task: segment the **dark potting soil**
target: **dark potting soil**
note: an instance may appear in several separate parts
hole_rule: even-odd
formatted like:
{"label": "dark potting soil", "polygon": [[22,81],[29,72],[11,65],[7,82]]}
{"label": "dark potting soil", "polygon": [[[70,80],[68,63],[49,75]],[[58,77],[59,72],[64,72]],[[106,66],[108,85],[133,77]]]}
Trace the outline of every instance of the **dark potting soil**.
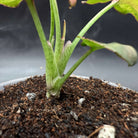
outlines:
{"label": "dark potting soil", "polygon": [[[116,130],[116,138],[136,138],[138,135],[138,123],[137,125],[138,107],[138,93],[127,89],[123,89],[119,87],[114,87],[102,82],[101,80],[90,77],[90,79],[81,79],[73,77],[70,77],[63,86],[61,90],[61,95],[59,99],[47,99],[45,94],[46,94],[45,76],[36,76],[27,80],[11,86],[6,86],[4,90],[0,92],[0,137],[5,138],[18,138],[16,137],[27,138],[43,137],[50,138],[52,137],[57,138],[83,138],[90,137],[94,138],[97,137],[99,129],[105,124],[114,126]],[[36,97],[32,100],[28,100],[27,93],[35,93]],[[78,99],[84,98],[82,104],[78,104]]]}

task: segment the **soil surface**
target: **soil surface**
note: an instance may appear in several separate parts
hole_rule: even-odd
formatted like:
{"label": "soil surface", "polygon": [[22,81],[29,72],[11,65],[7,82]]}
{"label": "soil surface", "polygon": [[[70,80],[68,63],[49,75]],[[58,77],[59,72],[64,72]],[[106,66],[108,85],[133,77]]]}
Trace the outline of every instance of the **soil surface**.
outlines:
{"label": "soil surface", "polygon": [[[119,87],[114,87],[102,82],[101,80],[90,77],[90,79],[81,79],[73,77],[70,77],[63,86],[61,90],[61,95],[59,99],[46,99],[46,93],[45,76],[35,76],[17,84],[10,86],[6,86],[4,90],[0,92],[0,137],[3,138],[33,138],[37,137],[44,138],[85,138],[89,137],[96,138],[101,127],[105,124],[114,126],[116,130],[116,138],[134,138],[138,137],[138,117],[138,103],[138,93],[127,89],[123,89]],[[79,98],[84,102],[79,103]],[[31,98],[29,94],[32,94],[32,100]]]}

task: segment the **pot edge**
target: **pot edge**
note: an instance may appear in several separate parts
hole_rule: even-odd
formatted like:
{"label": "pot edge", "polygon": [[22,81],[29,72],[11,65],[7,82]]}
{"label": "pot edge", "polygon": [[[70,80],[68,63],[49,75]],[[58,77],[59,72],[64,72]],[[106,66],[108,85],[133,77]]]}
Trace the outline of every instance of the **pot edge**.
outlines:
{"label": "pot edge", "polygon": [[[0,83],[0,90],[3,90],[4,88],[4,86],[8,85],[12,85],[17,83],[21,81],[25,81],[27,79],[31,77],[35,77],[33,76],[28,76],[26,77],[20,78],[7,81]],[[107,81],[106,80],[102,80],[103,82],[115,87],[120,87],[124,89],[126,89],[133,90],[129,88],[116,83]],[[70,77],[75,77],[83,79],[89,79],[89,77],[88,76],[84,76],[72,74]]]}

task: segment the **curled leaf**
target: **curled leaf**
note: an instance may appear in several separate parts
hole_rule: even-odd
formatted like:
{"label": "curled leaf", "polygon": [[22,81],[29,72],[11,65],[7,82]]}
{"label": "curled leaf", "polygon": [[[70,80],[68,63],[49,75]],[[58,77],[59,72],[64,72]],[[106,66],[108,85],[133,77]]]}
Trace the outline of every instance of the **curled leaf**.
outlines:
{"label": "curled leaf", "polygon": [[14,8],[18,6],[23,0],[0,0],[0,5],[6,6],[7,7]]}
{"label": "curled leaf", "polygon": [[122,44],[116,42],[108,43],[101,43],[93,40],[87,39],[83,37],[81,39],[83,40],[82,45],[91,47],[92,49],[93,47],[93,51],[94,51],[105,48],[105,49],[109,50],[113,52],[117,55],[123,59],[127,62],[129,66],[132,66],[136,64],[138,57],[136,50],[131,46]]}

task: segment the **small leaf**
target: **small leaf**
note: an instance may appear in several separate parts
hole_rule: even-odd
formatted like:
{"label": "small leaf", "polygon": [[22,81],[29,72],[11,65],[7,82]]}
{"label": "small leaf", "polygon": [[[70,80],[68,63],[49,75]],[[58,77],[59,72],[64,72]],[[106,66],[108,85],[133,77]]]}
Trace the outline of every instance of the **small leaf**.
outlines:
{"label": "small leaf", "polygon": [[14,8],[18,6],[23,0],[0,0],[0,5],[5,5],[3,6]]}
{"label": "small leaf", "polygon": [[132,65],[136,64],[138,57],[136,50],[131,46],[122,44],[116,42],[108,43],[102,43],[92,40],[84,38],[80,38],[83,40],[82,45],[86,46],[84,45],[86,45],[94,49],[92,50],[94,51],[105,48],[106,49],[107,49],[113,52],[117,55],[123,59],[127,62],[129,66],[134,66]]}
{"label": "small leaf", "polygon": [[[119,0],[119,1],[114,7],[117,11],[123,14],[132,14],[136,19],[138,22],[138,0]],[[90,4],[105,3],[111,1],[116,1],[114,0],[88,0],[82,3],[85,3]]]}

